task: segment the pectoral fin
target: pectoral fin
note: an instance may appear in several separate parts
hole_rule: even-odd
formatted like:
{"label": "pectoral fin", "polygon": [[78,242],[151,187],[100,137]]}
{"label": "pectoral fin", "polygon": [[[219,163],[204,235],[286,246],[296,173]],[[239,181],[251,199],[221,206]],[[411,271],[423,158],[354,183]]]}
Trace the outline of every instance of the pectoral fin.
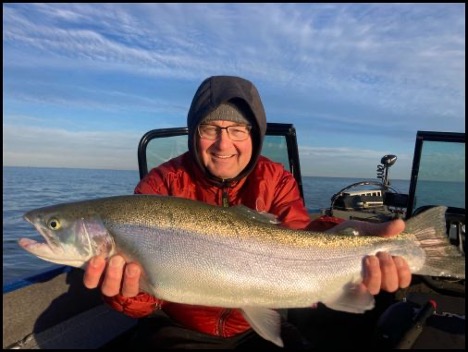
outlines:
{"label": "pectoral fin", "polygon": [[274,310],[265,308],[253,307],[243,307],[241,310],[245,319],[246,319],[253,329],[255,331],[262,337],[267,340],[272,342],[281,347],[283,347],[283,342],[280,335],[281,333],[281,318],[279,313]]}

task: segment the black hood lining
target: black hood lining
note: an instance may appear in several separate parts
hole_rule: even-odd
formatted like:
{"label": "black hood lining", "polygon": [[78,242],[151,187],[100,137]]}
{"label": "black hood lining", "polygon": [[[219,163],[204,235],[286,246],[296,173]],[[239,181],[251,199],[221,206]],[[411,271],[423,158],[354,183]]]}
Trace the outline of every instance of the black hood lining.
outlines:
{"label": "black hood lining", "polygon": [[[230,76],[214,76],[203,81],[195,94],[187,117],[188,133],[188,149],[198,166],[211,181],[222,186],[239,180],[248,175],[253,169],[260,155],[266,130],[266,118],[262,102],[255,86],[250,82],[242,78]],[[214,176],[206,170],[198,154],[197,144],[198,134],[197,128],[203,118],[221,104],[227,102],[234,104],[245,113],[247,117],[252,123],[252,156],[250,161],[241,173],[234,178],[224,180]]]}

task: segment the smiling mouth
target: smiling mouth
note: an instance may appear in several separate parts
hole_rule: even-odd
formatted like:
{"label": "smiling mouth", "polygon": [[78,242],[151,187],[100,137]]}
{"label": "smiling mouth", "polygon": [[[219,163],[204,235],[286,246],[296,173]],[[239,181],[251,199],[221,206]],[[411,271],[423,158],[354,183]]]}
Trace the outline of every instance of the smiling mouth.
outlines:
{"label": "smiling mouth", "polygon": [[235,156],[235,154],[225,155],[213,154],[214,157],[221,159],[228,159]]}

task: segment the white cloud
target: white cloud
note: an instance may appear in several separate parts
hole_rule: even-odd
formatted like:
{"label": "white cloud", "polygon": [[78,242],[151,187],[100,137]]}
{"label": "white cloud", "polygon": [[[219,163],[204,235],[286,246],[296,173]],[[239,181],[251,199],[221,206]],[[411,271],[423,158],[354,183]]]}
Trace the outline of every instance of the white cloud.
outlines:
{"label": "white cloud", "polygon": [[[367,179],[376,179],[377,173],[377,165],[379,165],[383,156],[392,153],[384,150],[357,148],[342,148],[306,147],[299,147],[302,174],[306,175],[321,176],[328,176],[332,177],[345,175],[348,177],[353,177]],[[409,179],[412,165],[412,154],[402,154],[398,153],[396,163],[389,168],[389,179]]]}
{"label": "white cloud", "polygon": [[3,123],[3,164],[9,166],[30,166],[39,167],[43,166],[62,167],[76,167],[110,169],[127,169],[138,170],[137,156],[137,146],[141,136],[130,133],[118,132],[105,132],[83,131],[77,132],[69,131],[52,126],[48,127],[42,127]]}
{"label": "white cloud", "polygon": [[[101,122],[101,129],[129,128],[124,120],[140,123],[147,117],[154,127],[161,127],[161,116],[183,122],[195,89],[204,77],[216,74],[235,74],[251,79],[261,91],[270,120],[293,123],[308,135],[317,135],[324,129],[342,131],[326,141],[327,146],[339,146],[344,134],[373,133],[373,138],[384,140],[393,137],[395,143],[421,129],[460,131],[465,130],[465,4],[139,4],[4,4],[4,119],[15,114],[26,114],[39,109],[43,115],[64,116],[82,125],[80,130],[91,130]],[[116,114],[119,120],[105,126],[110,119],[89,119],[91,109],[98,116]],[[357,148],[348,137],[349,148]]]}

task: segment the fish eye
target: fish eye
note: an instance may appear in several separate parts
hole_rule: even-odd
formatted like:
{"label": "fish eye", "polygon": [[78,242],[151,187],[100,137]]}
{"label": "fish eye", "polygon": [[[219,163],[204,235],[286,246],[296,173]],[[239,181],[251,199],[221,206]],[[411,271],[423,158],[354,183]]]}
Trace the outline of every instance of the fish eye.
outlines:
{"label": "fish eye", "polygon": [[48,228],[52,230],[56,230],[60,229],[61,225],[59,220],[56,218],[53,218],[49,219],[47,224]]}

